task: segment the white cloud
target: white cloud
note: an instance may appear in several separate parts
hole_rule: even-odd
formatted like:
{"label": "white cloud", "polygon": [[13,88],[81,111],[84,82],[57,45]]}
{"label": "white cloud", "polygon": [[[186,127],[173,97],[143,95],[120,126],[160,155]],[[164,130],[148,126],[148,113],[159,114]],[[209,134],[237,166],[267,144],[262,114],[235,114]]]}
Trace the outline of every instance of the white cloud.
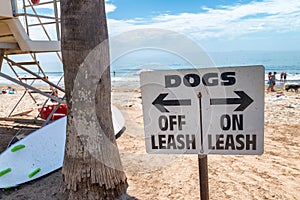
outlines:
{"label": "white cloud", "polygon": [[110,0],[105,0],[105,7],[106,13],[114,12],[117,8],[114,4],[110,3],[112,1]]}
{"label": "white cloud", "polygon": [[105,3],[106,14],[107,13],[114,12],[115,11],[117,7],[113,4]]}
{"label": "white cloud", "polygon": [[233,38],[253,33],[270,32],[281,33],[293,31],[300,31],[300,0],[292,0],[288,1],[284,0],[267,0],[262,2],[252,2],[248,4],[240,4],[232,6],[225,6],[214,9],[205,7],[201,8],[206,12],[198,13],[182,13],[177,15],[165,14],[149,19],[127,20],[125,21],[109,19],[110,32],[113,34],[117,34],[129,30],[144,28],[165,28],[185,34],[189,35],[197,39],[214,38],[218,38],[222,37],[227,38]]}

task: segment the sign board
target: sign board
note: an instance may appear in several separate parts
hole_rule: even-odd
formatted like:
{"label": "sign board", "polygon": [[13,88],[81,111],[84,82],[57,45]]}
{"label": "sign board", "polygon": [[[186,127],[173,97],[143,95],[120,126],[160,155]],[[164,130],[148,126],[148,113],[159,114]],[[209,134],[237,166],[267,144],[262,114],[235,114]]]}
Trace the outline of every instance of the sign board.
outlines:
{"label": "sign board", "polygon": [[265,85],[264,76],[264,66],[243,66],[241,67],[201,68],[202,69],[155,71],[150,71],[141,73],[141,86],[146,144],[147,153],[172,154],[251,154],[258,155],[263,153],[264,135],[264,89]]}

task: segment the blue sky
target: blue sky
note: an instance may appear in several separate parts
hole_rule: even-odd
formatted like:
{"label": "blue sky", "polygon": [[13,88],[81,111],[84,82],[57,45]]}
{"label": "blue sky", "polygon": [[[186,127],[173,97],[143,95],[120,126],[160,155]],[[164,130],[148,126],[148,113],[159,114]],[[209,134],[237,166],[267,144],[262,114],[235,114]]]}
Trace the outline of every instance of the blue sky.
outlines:
{"label": "blue sky", "polygon": [[264,50],[287,51],[300,50],[300,0],[262,0],[258,1],[244,0],[190,0],[186,1],[182,0],[106,0],[106,6],[110,35],[113,36],[128,31],[137,29],[154,28],[165,29],[174,31],[184,35],[195,41],[208,51],[241,51]]}
{"label": "blue sky", "polygon": [[[111,38],[129,31],[153,28],[174,31],[187,37],[196,42],[207,51],[255,51],[260,50],[289,51],[300,50],[300,0],[185,0],[105,0],[109,32]],[[37,7],[41,13],[45,15],[49,14],[51,8],[44,5]],[[30,31],[37,36],[32,39],[40,37],[40,30]],[[23,0],[18,0],[19,4]],[[53,30],[52,35],[56,32]],[[40,0],[43,2],[48,0]],[[134,41],[134,38],[130,38]]]}
{"label": "blue sky", "polygon": [[[176,47],[181,53],[199,56],[200,49],[190,48],[190,40],[197,44],[206,52],[257,51],[300,51],[300,0],[105,0],[109,33],[111,40],[111,50],[115,49],[119,50],[122,45],[129,50],[147,47],[155,43],[157,47],[167,47],[166,49],[175,52]],[[32,27],[30,31],[30,36],[33,40],[42,39],[46,39],[41,30],[36,27]],[[40,5],[36,7],[40,15],[49,15],[54,9],[48,5]],[[56,66],[55,56],[48,56],[47,61],[52,66]],[[55,27],[46,27],[49,31],[51,38],[55,38]],[[179,34],[177,40],[169,37],[169,30]],[[55,71],[62,66],[56,65],[59,66],[47,71]],[[22,0],[18,1],[20,11],[21,6]],[[31,23],[39,23],[32,19]],[[49,0],[41,0],[41,2],[45,2]],[[133,47],[128,49],[129,44]],[[157,40],[152,40],[154,36]]]}
{"label": "blue sky", "polygon": [[167,14],[195,13],[203,12],[205,10],[201,9],[207,7],[217,9],[220,5],[223,6],[243,3],[247,3],[251,2],[250,0],[246,1],[227,0],[190,0],[186,1],[182,0],[109,0],[107,4],[114,6],[117,8],[114,12],[109,13],[108,16],[113,19],[123,19],[146,18],[150,18],[154,17],[158,15]]}

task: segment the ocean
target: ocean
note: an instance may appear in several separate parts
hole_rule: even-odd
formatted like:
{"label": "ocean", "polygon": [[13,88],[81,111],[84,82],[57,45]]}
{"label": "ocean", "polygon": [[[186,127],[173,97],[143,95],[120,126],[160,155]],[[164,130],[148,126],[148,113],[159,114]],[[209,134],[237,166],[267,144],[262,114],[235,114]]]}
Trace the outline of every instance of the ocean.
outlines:
{"label": "ocean", "polygon": [[[300,51],[286,51],[282,52],[276,51],[245,51],[223,52],[215,52],[207,53],[214,65],[215,66],[203,66],[200,64],[193,65],[179,56],[164,52],[156,52],[147,50],[140,52],[134,52],[117,59],[111,63],[111,78],[113,86],[119,86],[126,85],[139,87],[139,75],[141,71],[158,70],[173,70],[209,67],[243,66],[252,65],[265,65],[265,79],[267,83],[267,76],[268,72],[277,72],[276,79],[280,81],[280,72],[287,72],[287,83],[296,83],[300,84]],[[47,71],[47,67],[45,70],[51,82],[58,83],[63,75],[62,69],[55,71]],[[12,75],[12,72],[9,72],[8,67],[4,63],[3,68],[4,73]],[[11,82],[0,77],[0,83],[8,84],[12,84]],[[34,84],[41,85],[45,85],[40,81],[35,81]],[[23,72],[20,72],[20,76],[24,76],[29,75]],[[59,85],[63,85],[65,81],[61,80]],[[26,83],[31,84],[31,80]]]}
{"label": "ocean", "polygon": [[142,56],[137,53],[137,56],[132,55],[126,56],[112,63],[111,68],[112,73],[111,76],[113,85],[139,85],[139,75],[141,71],[158,70],[173,70],[197,68],[218,67],[238,66],[261,65],[265,66],[265,79],[267,84],[268,72],[277,72],[276,79],[280,81],[280,75],[283,71],[287,73],[287,82],[290,83],[300,84],[300,51],[284,51],[286,52],[262,51],[258,52],[252,51],[217,52],[207,53],[214,65],[215,66],[203,66],[200,64],[193,65],[175,55],[165,55],[166,53],[159,52],[159,56],[148,51],[150,55],[147,59],[143,54],[143,58],[140,60],[138,56]]}

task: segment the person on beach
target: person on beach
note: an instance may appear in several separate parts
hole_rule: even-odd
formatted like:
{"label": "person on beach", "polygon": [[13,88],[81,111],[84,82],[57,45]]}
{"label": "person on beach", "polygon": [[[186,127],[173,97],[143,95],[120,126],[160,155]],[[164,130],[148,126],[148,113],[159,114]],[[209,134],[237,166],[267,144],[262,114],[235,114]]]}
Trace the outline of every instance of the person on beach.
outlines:
{"label": "person on beach", "polygon": [[272,72],[269,72],[268,75],[268,83],[267,81],[268,86],[267,91],[269,92],[271,90],[272,84],[271,77],[272,79]]}
{"label": "person on beach", "polygon": [[274,72],[272,76],[271,74],[271,79],[270,80],[272,84],[271,88],[271,92],[275,92],[274,87],[276,84],[276,76],[277,72]]}
{"label": "person on beach", "polygon": [[[58,90],[54,87],[51,85],[50,86],[50,90],[52,91],[51,96],[53,96],[57,98],[59,98],[58,95]],[[51,102],[56,103],[56,101],[52,99],[50,99]],[[45,77],[47,81],[49,78],[48,76]]]}
{"label": "person on beach", "polygon": [[12,88],[11,88],[8,93],[9,94],[15,94],[15,90]]}
{"label": "person on beach", "polygon": [[280,81],[286,82],[287,73],[286,72],[282,72],[280,76]]}
{"label": "person on beach", "polygon": [[[50,86],[50,90],[52,90],[52,96],[57,97],[55,98],[59,98],[58,95],[58,90],[52,86]],[[51,102],[55,103],[56,101],[52,99],[51,98]]]}
{"label": "person on beach", "polygon": [[2,94],[6,94],[7,92],[3,87],[1,91]]}

